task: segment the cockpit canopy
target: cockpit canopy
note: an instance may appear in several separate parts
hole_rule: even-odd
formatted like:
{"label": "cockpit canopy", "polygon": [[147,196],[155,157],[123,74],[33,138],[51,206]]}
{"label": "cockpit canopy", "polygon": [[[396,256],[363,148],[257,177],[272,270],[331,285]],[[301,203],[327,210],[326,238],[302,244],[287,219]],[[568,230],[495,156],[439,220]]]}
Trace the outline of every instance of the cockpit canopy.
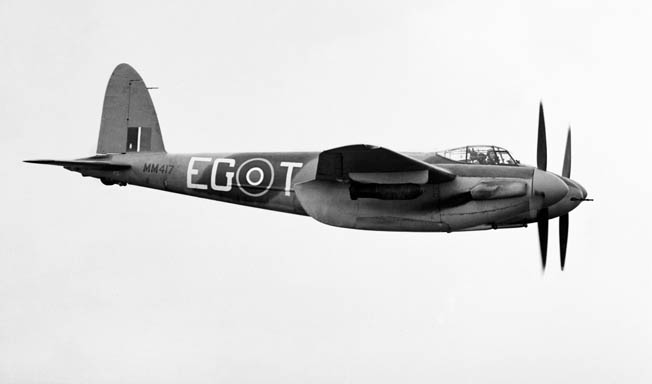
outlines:
{"label": "cockpit canopy", "polygon": [[469,164],[502,165],[519,165],[518,161],[514,159],[506,149],[494,146],[467,146],[436,152],[436,154],[453,161]]}

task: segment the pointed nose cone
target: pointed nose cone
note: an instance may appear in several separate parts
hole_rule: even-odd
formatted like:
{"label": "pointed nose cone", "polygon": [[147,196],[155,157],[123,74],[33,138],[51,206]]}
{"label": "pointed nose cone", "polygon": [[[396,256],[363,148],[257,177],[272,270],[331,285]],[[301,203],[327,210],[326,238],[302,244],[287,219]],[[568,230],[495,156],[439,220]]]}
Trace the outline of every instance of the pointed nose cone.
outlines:
{"label": "pointed nose cone", "polygon": [[579,183],[575,182],[575,183],[579,188],[582,194],[582,199],[586,199],[588,195],[588,193],[586,189],[581,185]]}
{"label": "pointed nose cone", "polygon": [[543,197],[543,206],[548,207],[561,200],[569,191],[568,187],[561,178],[549,172],[536,169],[533,178],[534,195]]}

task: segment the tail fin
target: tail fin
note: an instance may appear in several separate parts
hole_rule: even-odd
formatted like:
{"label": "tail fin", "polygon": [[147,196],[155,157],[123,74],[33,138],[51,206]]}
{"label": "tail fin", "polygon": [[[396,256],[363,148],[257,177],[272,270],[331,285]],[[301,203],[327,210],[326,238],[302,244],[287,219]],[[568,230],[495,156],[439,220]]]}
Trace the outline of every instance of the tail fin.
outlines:
{"label": "tail fin", "polygon": [[120,64],[114,70],[108,83],[104,100],[97,152],[101,154],[131,152],[165,152],[164,146],[157,115],[147,88],[143,80],[137,72],[128,64]]}

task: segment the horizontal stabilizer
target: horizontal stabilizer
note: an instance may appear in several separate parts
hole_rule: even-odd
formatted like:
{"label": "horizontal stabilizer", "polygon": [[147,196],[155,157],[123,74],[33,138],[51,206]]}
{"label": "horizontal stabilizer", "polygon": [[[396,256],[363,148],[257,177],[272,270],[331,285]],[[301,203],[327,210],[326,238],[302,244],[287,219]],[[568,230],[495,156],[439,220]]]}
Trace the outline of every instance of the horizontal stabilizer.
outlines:
{"label": "horizontal stabilizer", "polygon": [[45,160],[26,160],[23,162],[38,164],[61,166],[75,171],[80,170],[115,171],[126,170],[132,167],[128,164],[111,162],[105,161],[81,160],[51,160],[47,159]]}

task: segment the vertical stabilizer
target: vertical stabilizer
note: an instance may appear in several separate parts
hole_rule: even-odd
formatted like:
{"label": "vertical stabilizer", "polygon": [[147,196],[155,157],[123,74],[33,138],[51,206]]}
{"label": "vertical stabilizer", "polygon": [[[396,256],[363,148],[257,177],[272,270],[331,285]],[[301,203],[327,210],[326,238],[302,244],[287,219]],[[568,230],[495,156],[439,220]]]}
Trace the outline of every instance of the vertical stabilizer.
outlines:
{"label": "vertical stabilizer", "polygon": [[150,152],[165,152],[163,141],[155,109],[145,83],[137,72],[129,64],[120,64],[114,70],[109,80],[104,99],[97,153]]}

